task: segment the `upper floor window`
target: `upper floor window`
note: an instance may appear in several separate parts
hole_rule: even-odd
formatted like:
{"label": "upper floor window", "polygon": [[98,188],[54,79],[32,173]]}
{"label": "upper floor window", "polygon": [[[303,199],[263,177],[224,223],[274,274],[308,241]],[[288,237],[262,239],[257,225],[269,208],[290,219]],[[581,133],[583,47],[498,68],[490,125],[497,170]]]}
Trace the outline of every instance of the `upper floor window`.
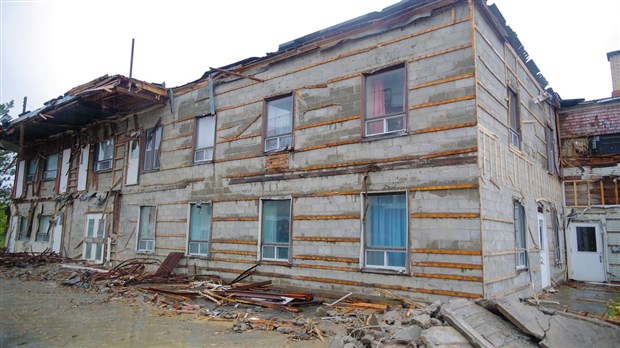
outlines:
{"label": "upper floor window", "polygon": [[516,265],[517,269],[522,269],[527,268],[527,260],[526,237],[526,228],[525,211],[523,206],[519,201],[514,201],[514,218],[515,240],[516,261]]}
{"label": "upper floor window", "polygon": [[188,255],[199,255],[204,256],[208,255],[211,223],[211,204],[205,203],[200,204],[196,203],[190,205],[190,218],[188,242]]}
{"label": "upper floor window", "polygon": [[95,158],[94,167],[95,171],[104,171],[112,169],[114,148],[114,143],[113,139],[108,139],[97,144],[95,151]]}
{"label": "upper floor window", "polygon": [[556,173],[556,163],[555,158],[556,160],[555,143],[555,138],[553,130],[550,126],[547,125],[545,135],[546,141],[547,167],[548,171],[552,173]]}
{"label": "upper floor window", "polygon": [[43,180],[51,180],[56,179],[57,175],[58,167],[58,161],[59,157],[58,153],[54,153],[56,154],[51,154],[47,156],[45,162],[45,166],[43,174]]}
{"label": "upper floor window", "polygon": [[28,159],[26,178],[26,182],[29,183],[34,181],[37,179],[38,167],[38,158],[34,158],[29,160]]}
{"label": "upper floor window", "polygon": [[510,132],[510,145],[511,145],[518,149],[521,149],[521,126],[520,113],[519,100],[518,96],[516,92],[510,88],[508,88],[508,93]]}
{"label": "upper floor window", "polygon": [[370,194],[367,198],[367,207],[364,213],[364,228],[365,232],[364,237],[364,263],[365,267],[390,269],[399,271],[403,271],[407,269],[407,246],[408,232],[407,198],[406,193],[391,193],[387,194]]}
{"label": "upper floor window", "polygon": [[287,96],[270,100],[266,102],[265,134],[265,143],[264,148],[265,152],[277,150],[283,150],[292,147],[293,101],[292,95]]}
{"label": "upper floor window", "polygon": [[196,119],[195,137],[194,160],[195,163],[209,161],[213,159],[214,142],[215,134],[215,117],[211,116],[205,116]]}
{"label": "upper floor window", "polygon": [[30,234],[28,228],[27,230],[27,225],[28,219],[25,217],[19,217],[19,223],[18,240],[29,240],[30,238]]}
{"label": "upper floor window", "polygon": [[143,171],[152,171],[160,169],[160,162],[159,158],[160,148],[162,133],[162,128],[161,126],[154,128],[146,130],[145,139],[143,167]]}
{"label": "upper floor window", "polygon": [[266,260],[289,261],[289,257],[291,224],[291,200],[288,199],[284,200],[262,200],[262,222],[261,259]]}
{"label": "upper floor window", "polygon": [[401,67],[368,75],[365,78],[365,115],[364,119],[365,129],[365,135],[369,136],[390,133],[405,130],[406,87],[405,80],[405,67]]}

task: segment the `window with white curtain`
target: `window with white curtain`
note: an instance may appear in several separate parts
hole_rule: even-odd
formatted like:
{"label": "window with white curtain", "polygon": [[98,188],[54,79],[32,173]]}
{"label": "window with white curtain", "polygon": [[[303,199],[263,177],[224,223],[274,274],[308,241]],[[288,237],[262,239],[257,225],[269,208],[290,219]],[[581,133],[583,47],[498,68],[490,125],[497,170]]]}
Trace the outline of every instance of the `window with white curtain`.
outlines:
{"label": "window with white curtain", "polygon": [[293,98],[291,94],[287,96],[269,100],[266,103],[265,139],[264,151],[283,150],[292,146],[292,127],[293,121],[292,117],[293,113]]}
{"label": "window with white curtain", "polygon": [[211,226],[211,204],[205,203],[199,204],[193,202],[190,206],[190,217],[188,241],[188,255],[194,255],[207,256],[209,249],[210,232]]}
{"label": "window with white curtain", "polygon": [[195,136],[194,163],[206,162],[212,160],[213,156],[215,137],[215,117],[211,116],[204,116],[196,119]]}
{"label": "window with white curtain", "polygon": [[391,193],[369,194],[366,199],[364,211],[364,266],[368,268],[379,268],[403,271],[407,269],[408,222],[407,205],[407,195],[404,193]]}

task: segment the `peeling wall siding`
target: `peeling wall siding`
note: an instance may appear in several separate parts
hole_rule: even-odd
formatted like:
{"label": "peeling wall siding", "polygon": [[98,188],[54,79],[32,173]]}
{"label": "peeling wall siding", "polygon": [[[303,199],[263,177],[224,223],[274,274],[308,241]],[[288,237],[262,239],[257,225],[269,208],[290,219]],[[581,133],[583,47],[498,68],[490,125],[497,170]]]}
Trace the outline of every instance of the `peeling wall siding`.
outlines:
{"label": "peeling wall siding", "polygon": [[[382,28],[335,44],[326,45],[292,58],[265,65],[258,63],[242,72],[265,82],[219,75],[215,83],[216,127],[213,161],[193,164],[196,118],[210,113],[208,86],[199,83],[176,94],[172,111],[168,105],[119,119],[106,132],[103,127],[90,130],[95,136],[74,144],[66,196],[56,195],[50,183],[44,183],[38,197],[28,185],[26,198],[17,202],[23,216],[37,200],[45,211],[60,209],[66,214],[64,247],[68,256],[80,256],[89,214],[105,214],[109,225],[106,235],[112,238],[112,262],[145,256],[163,259],[170,251],[188,252],[189,204],[201,201],[212,207],[209,257],[187,255],[178,266],[181,271],[195,265],[198,270],[232,278],[258,261],[260,252],[261,199],[283,198],[292,199],[290,262],[261,261],[255,279],[269,278],[281,285],[306,286],[323,290],[357,291],[373,295],[379,289],[390,289],[423,300],[454,297],[473,298],[522,291],[530,276],[515,270],[514,233],[511,206],[514,197],[524,197],[528,211],[528,224],[535,228],[537,200],[543,197],[545,209],[562,206],[559,180],[546,172],[544,134],[539,129],[554,120],[551,110],[530,102],[541,91],[522,63],[482,17],[471,13],[467,2],[460,1],[422,19],[391,29]],[[363,268],[363,209],[366,193],[396,192],[406,194],[408,234],[406,270],[396,275]],[[363,135],[365,74],[395,66],[403,66],[406,73],[405,114],[406,126],[403,132],[370,138]],[[280,95],[293,96],[293,148],[275,153],[264,154],[265,100]],[[159,171],[143,172],[145,142],[141,140],[140,168],[136,181],[127,181],[128,145],[157,125],[162,125]],[[523,152],[508,148],[506,84],[518,84],[524,119],[533,123],[524,126]],[[157,207],[153,252],[137,252],[141,206]],[[94,147],[107,134],[115,138],[112,170],[93,173]],[[89,143],[88,178],[79,192],[79,148]],[[553,275],[565,269],[560,263],[552,268]]]}

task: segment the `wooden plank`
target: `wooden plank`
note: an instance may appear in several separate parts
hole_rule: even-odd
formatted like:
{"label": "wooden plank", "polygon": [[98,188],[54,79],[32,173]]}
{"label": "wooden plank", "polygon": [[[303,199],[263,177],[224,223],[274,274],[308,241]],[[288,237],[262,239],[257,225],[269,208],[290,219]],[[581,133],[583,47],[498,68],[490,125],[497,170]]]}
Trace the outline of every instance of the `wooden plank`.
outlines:
{"label": "wooden plank", "polygon": [[297,215],[293,217],[293,220],[355,220],[360,219],[360,215],[358,214],[352,214],[348,215]]}
{"label": "wooden plank", "polygon": [[211,243],[216,244],[230,244],[249,245],[257,245],[258,241],[247,240],[227,239],[213,239],[212,238]]}
{"label": "wooden plank", "polygon": [[409,131],[408,134],[412,135],[417,134],[421,134],[449,130],[456,129],[473,127],[477,125],[476,121],[473,122],[463,123],[453,125],[441,126]]}
{"label": "wooden plank", "polygon": [[212,220],[214,222],[227,222],[234,221],[232,222],[243,221],[258,221],[258,217],[213,217]]}
{"label": "wooden plank", "polygon": [[442,105],[454,103],[462,101],[471,100],[475,99],[475,95],[467,95],[469,96],[464,96],[460,97],[437,101],[424,103],[416,105],[409,106],[409,110],[415,110],[417,109],[429,107]]}
{"label": "wooden plank", "polygon": [[410,250],[413,251],[411,252],[418,253],[438,254],[453,255],[480,255],[483,253],[479,250],[472,250],[450,249],[429,249],[419,248],[415,248]]}
{"label": "wooden plank", "polygon": [[474,269],[481,270],[482,266],[481,265],[473,264],[451,263],[439,262],[412,262],[412,266],[427,267],[443,268],[466,269]]}
{"label": "wooden plank", "polygon": [[432,86],[449,82],[456,81],[468,78],[474,77],[474,73],[472,71],[471,73],[467,73],[435,80],[424,83],[423,83],[410,87],[409,90],[413,90]]}
{"label": "wooden plank", "polygon": [[303,264],[296,264],[295,267],[304,268],[318,269],[325,270],[340,271],[355,272],[359,272],[359,268],[348,267],[334,266],[319,265]]}
{"label": "wooden plank", "polygon": [[300,236],[297,236],[293,237],[294,242],[295,241],[300,241],[323,242],[346,243],[356,243],[360,242],[360,238],[356,238],[334,237],[314,237]]}
{"label": "wooden plank", "polygon": [[216,254],[224,254],[237,255],[256,256],[256,251],[247,251],[229,250],[217,249],[213,249],[212,248],[211,253]]}
{"label": "wooden plank", "polygon": [[323,144],[305,147],[305,148],[296,149],[295,152],[302,152],[319,149],[333,147],[344,145],[352,144],[361,142],[361,139],[357,138],[355,139],[346,140],[332,143]]}
{"label": "wooden plank", "polygon": [[481,217],[479,213],[411,213],[409,218],[424,218],[445,219],[472,219]]}
{"label": "wooden plank", "polygon": [[465,281],[476,282],[482,282],[482,277],[472,276],[467,276],[447,274],[425,273],[413,273],[413,276],[417,277],[428,278],[440,279],[453,280]]}
{"label": "wooden plank", "polygon": [[357,258],[336,257],[330,256],[307,255],[297,255],[293,257],[293,259],[304,260],[326,261],[331,262],[352,263],[359,263],[359,259]]}
{"label": "wooden plank", "polygon": [[440,185],[424,186],[420,186],[409,188],[409,191],[432,191],[439,190],[462,189],[473,189],[478,187],[478,184],[472,183],[466,183],[462,184],[452,184]]}
{"label": "wooden plank", "polygon": [[322,126],[327,125],[344,122],[352,120],[356,120],[360,118],[360,117],[361,116],[357,115],[356,116],[352,116],[340,118],[339,119],[331,120],[320,122],[312,123],[295,127],[294,130],[297,131],[305,129],[313,128]]}

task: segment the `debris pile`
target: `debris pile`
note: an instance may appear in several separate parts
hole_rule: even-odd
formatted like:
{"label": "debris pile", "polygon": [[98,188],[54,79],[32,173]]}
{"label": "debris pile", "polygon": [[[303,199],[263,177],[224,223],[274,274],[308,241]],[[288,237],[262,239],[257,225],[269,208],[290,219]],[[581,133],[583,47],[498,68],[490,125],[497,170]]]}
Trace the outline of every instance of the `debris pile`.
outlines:
{"label": "debris pile", "polygon": [[26,252],[14,253],[0,253],[0,266],[7,267],[20,267],[18,268],[35,267],[43,264],[54,263],[59,263],[64,261],[67,259],[48,249],[41,253],[30,253]]}

